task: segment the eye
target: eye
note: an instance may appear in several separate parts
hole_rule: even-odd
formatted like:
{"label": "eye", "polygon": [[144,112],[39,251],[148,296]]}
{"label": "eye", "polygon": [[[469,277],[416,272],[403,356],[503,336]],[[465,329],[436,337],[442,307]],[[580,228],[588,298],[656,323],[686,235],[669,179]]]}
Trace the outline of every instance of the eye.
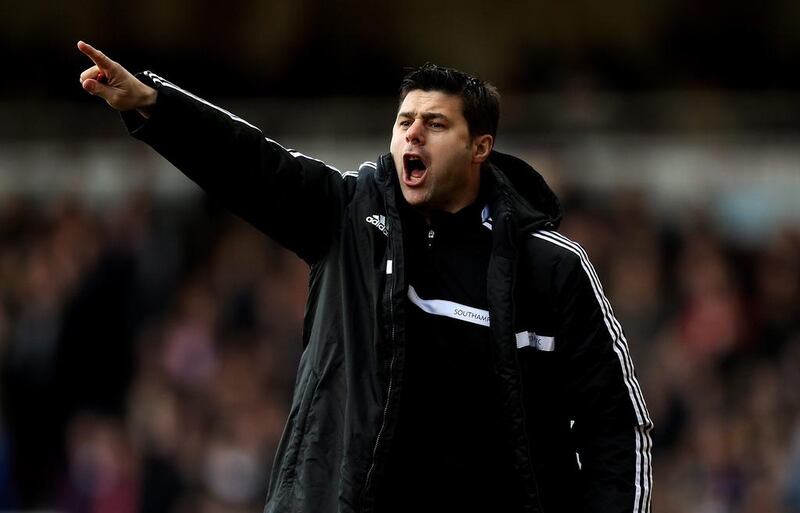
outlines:
{"label": "eye", "polygon": [[411,125],[411,121],[406,119],[402,120],[401,119],[398,123],[398,126],[402,128],[407,128]]}
{"label": "eye", "polygon": [[437,122],[431,122],[429,126],[433,129],[441,129],[445,128],[445,125],[441,123]]}

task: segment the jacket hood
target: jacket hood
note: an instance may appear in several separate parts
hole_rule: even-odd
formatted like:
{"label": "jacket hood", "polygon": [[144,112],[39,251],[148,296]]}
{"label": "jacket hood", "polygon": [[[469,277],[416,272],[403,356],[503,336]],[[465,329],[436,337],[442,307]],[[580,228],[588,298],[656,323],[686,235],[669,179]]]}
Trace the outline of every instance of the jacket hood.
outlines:
{"label": "jacket hood", "polygon": [[489,160],[489,171],[492,184],[489,186],[498,194],[509,199],[516,225],[518,229],[524,232],[529,232],[544,228],[553,230],[557,228],[562,218],[562,208],[558,199],[540,174],[531,166],[519,158],[493,150]]}

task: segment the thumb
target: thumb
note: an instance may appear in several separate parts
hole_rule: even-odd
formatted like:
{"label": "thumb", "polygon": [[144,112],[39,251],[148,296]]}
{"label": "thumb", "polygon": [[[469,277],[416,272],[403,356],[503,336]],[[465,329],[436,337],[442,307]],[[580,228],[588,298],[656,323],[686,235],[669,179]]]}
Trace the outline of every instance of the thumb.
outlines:
{"label": "thumb", "polygon": [[92,95],[99,96],[107,101],[110,99],[113,89],[107,85],[99,82],[97,79],[90,78],[83,81],[82,84],[83,89]]}

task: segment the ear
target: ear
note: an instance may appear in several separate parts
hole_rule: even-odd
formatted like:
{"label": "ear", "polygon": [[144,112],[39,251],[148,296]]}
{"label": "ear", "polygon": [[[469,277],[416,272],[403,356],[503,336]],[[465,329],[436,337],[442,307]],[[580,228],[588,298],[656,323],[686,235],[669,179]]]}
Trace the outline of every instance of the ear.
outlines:
{"label": "ear", "polygon": [[472,162],[478,164],[482,164],[489,156],[493,147],[494,140],[492,136],[487,134],[473,137],[472,151],[473,149],[473,155]]}

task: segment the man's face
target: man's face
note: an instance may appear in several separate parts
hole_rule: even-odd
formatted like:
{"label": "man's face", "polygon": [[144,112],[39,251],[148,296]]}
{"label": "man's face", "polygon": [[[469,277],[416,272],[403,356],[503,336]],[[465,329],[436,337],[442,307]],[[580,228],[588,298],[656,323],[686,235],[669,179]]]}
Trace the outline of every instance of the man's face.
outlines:
{"label": "man's face", "polygon": [[411,90],[404,99],[400,107],[395,123],[390,147],[403,195],[409,204],[425,212],[429,212],[434,209],[455,212],[471,203],[477,194],[480,181],[480,160],[475,159],[476,148],[470,135],[467,122],[462,113],[462,101],[460,97],[437,91]]}

